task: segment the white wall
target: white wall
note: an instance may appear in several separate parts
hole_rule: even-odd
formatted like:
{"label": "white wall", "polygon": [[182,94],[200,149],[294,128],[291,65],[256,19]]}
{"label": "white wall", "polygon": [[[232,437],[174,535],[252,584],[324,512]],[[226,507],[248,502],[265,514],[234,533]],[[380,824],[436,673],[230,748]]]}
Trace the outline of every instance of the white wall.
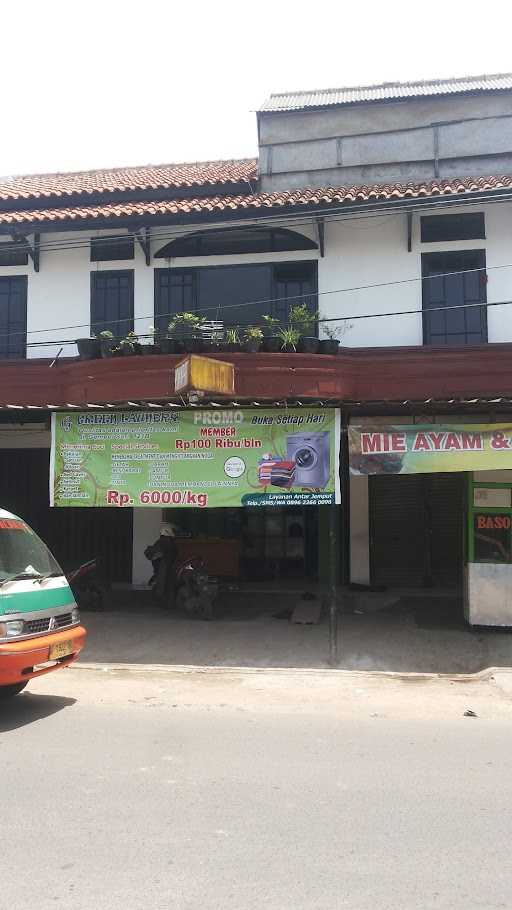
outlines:
{"label": "white wall", "polygon": [[[320,259],[317,251],[287,253],[152,260],[147,268],[140,245],[135,243],[135,260],[100,263],[90,263],[89,237],[112,234],[108,231],[42,234],[40,271],[36,274],[30,259],[27,266],[0,268],[0,275],[28,275],[28,330],[30,342],[54,339],[56,343],[28,349],[28,357],[53,356],[59,349],[58,340],[72,340],[90,332],[90,272],[117,269],[134,269],[135,331],[145,333],[154,321],[154,268],[208,266],[272,261],[319,260],[319,309],[326,318],[346,315],[349,328],[341,341],[348,346],[417,345],[422,344],[421,293],[421,253],[441,250],[486,249],[488,271],[488,302],[512,299],[512,202],[482,206],[459,206],[442,210],[452,212],[485,211],[487,239],[449,243],[421,244],[419,237],[419,213],[413,215],[413,251],[407,252],[407,226],[405,213],[327,221],[325,228],[325,257]],[[512,341],[512,305],[488,309],[489,341]],[[187,233],[183,229],[163,227],[152,231],[152,255],[177,233]],[[296,225],[296,229],[317,241],[316,226],[312,223]],[[77,242],[78,248],[49,250],[46,244]],[[419,311],[409,315],[378,318],[379,314],[398,310]],[[72,345],[64,348],[65,355],[74,355],[77,349]],[[252,299],[249,286],[246,299]],[[367,314],[370,318],[356,319]]]}
{"label": "white wall", "polygon": [[[421,254],[430,252],[485,249],[488,273],[487,298],[489,303],[512,299],[512,203],[481,206],[456,206],[442,211],[453,213],[481,211],[485,212],[486,240],[428,243],[420,243],[420,214],[413,214],[412,251],[407,252],[407,227],[405,214],[389,215],[326,223],[326,256],[319,263],[319,304],[322,315],[328,318],[343,315],[349,317],[344,325],[351,326],[342,338],[342,343],[349,346],[421,345],[423,340],[421,312],[409,315],[379,318],[349,319],[361,315],[422,309],[421,273]],[[488,308],[488,342],[512,341],[512,305]],[[433,214],[435,209],[427,209],[424,214]]]}

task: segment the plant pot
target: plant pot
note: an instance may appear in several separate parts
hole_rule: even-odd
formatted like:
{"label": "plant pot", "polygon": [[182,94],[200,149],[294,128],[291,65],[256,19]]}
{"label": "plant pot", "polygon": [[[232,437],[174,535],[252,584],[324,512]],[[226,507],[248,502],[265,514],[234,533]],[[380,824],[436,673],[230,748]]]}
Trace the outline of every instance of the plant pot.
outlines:
{"label": "plant pot", "polygon": [[261,344],[261,340],[257,339],[246,339],[243,344],[243,350],[248,353],[256,353],[260,350]]}
{"label": "plant pot", "polygon": [[145,356],[152,355],[160,353],[160,347],[157,343],[149,344],[151,343],[140,344],[140,351],[141,355]]}
{"label": "plant pot", "polygon": [[319,349],[319,339],[313,336],[301,336],[298,345],[298,351],[309,354],[316,354]]}
{"label": "plant pot", "polygon": [[116,345],[115,340],[110,338],[100,338],[100,349],[102,358],[108,358],[113,356],[113,351]]}
{"label": "plant pot", "polygon": [[162,354],[169,354],[174,353],[174,340],[164,337],[160,339],[159,344],[160,350]]}
{"label": "plant pot", "polygon": [[281,353],[286,353],[288,354],[297,353],[297,348],[293,345],[287,344],[283,344],[285,345],[281,345],[280,350]]}
{"label": "plant pot", "polygon": [[278,353],[281,349],[281,340],[277,337],[271,336],[264,339],[263,345],[263,351],[270,353]]}
{"label": "plant pot", "polygon": [[136,352],[134,346],[132,345],[122,345],[121,348],[121,352],[122,356],[134,356]]}
{"label": "plant pot", "polygon": [[204,343],[202,338],[189,337],[184,340],[184,350],[188,353],[201,353],[204,347]]}
{"label": "plant pot", "polygon": [[320,341],[319,346],[319,352],[322,354],[335,355],[338,353],[339,345],[339,341],[335,339],[325,339]]}
{"label": "plant pot", "polygon": [[241,344],[239,343],[227,342],[225,347],[227,352],[230,353],[237,353],[241,352],[242,348]]}
{"label": "plant pot", "polygon": [[99,339],[95,338],[84,338],[80,339],[76,339],[76,343],[80,359],[85,360],[91,360],[101,357],[101,344]]}

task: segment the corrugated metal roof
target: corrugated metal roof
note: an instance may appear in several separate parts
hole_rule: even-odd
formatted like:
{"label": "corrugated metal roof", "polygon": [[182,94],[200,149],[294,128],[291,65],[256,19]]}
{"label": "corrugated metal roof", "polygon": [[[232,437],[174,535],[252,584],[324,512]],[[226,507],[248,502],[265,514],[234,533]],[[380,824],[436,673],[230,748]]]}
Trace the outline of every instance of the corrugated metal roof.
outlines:
{"label": "corrugated metal roof", "polygon": [[497,91],[512,89],[512,73],[503,74],[472,76],[439,80],[396,82],[389,82],[376,85],[347,87],[272,94],[258,111],[263,113],[352,104],[463,93]]}

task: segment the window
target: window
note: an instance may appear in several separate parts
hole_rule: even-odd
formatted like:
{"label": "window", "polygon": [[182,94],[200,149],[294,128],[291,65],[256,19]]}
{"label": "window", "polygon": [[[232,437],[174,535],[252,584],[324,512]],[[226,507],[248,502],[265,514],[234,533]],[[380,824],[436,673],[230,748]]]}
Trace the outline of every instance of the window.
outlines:
{"label": "window", "polygon": [[27,308],[27,276],[14,276],[12,277],[0,277],[0,358],[24,358],[26,354]]}
{"label": "window", "polygon": [[159,331],[165,331],[171,314],[182,311],[199,312],[209,319],[222,320],[226,324],[244,325],[261,322],[263,315],[271,313],[286,321],[290,307],[305,300],[313,311],[317,307],[317,262],[298,262],[281,264],[272,263],[183,269],[155,269],[155,325]]}
{"label": "window", "polygon": [[96,334],[102,331],[109,330],[117,337],[123,337],[133,330],[134,302],[133,270],[121,270],[118,271],[91,272],[91,331]]}
{"label": "window", "polygon": [[485,239],[485,219],[483,213],[469,213],[467,214],[430,216],[421,217],[421,242],[425,243],[432,242],[440,242],[462,240]]}
{"label": "window", "polygon": [[134,242],[133,238],[126,236],[106,236],[103,237],[91,239],[90,252],[90,260],[93,262],[123,260],[129,260],[134,259]]}
{"label": "window", "polygon": [[171,314],[179,312],[193,312],[197,309],[196,305],[195,274],[194,270],[187,270],[155,269],[155,327],[158,332],[164,333],[167,329]]}
{"label": "window", "polygon": [[434,345],[460,345],[486,343],[487,334],[485,250],[469,251],[427,254],[422,256],[422,286],[424,343]]}
{"label": "window", "polygon": [[274,275],[275,290],[274,295],[275,301],[274,314],[284,322],[287,318],[289,309],[299,304],[306,303],[311,312],[315,312],[317,307],[316,286],[316,263],[288,263],[279,266],[275,266]]}
{"label": "window", "polygon": [[24,243],[14,243],[0,243],[0,266],[5,266],[28,265],[28,253]]}
{"label": "window", "polygon": [[318,248],[316,243],[303,235],[296,232],[281,228],[271,229],[246,228],[240,229],[235,229],[191,234],[172,241],[164,246],[155,254],[155,258],[185,257],[219,255],[231,255],[251,253],[260,253],[301,250],[314,250]]}

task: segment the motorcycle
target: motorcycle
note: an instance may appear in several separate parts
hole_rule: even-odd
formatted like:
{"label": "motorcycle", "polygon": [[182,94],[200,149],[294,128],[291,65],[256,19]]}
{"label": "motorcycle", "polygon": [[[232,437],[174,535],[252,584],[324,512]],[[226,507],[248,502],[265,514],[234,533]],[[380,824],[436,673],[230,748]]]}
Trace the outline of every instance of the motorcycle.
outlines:
{"label": "motorcycle", "polygon": [[80,608],[99,611],[104,610],[106,590],[98,575],[98,570],[97,559],[94,558],[73,569],[66,572],[66,577],[73,593],[75,600]]}
{"label": "motorcycle", "polygon": [[159,541],[149,546],[144,550],[146,558],[153,564],[153,574],[149,582],[154,598],[162,603],[168,609],[174,608],[193,618],[208,620],[213,618],[215,600],[217,595],[217,584],[209,577],[205,562],[197,555],[174,561],[163,553]]}

